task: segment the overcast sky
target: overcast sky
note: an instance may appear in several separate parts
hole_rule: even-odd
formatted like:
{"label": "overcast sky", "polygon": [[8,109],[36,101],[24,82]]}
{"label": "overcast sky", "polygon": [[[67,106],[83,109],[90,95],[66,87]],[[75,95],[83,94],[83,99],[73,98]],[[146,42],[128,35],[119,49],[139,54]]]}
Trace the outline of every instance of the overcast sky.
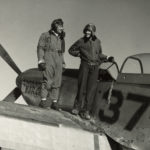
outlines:
{"label": "overcast sky", "polygon": [[[87,23],[94,23],[97,28],[97,36],[101,39],[102,43],[103,53],[107,55],[113,55],[120,66],[123,61],[127,56],[138,53],[146,52],[150,52],[149,48],[150,46],[150,0],[0,0],[0,42],[3,46],[8,52],[22,71],[24,71],[30,68],[33,68],[37,66],[37,58],[36,49],[38,40],[41,33],[48,31],[51,23],[53,19],[60,18],[64,19],[64,25],[66,33],[66,47],[65,58],[67,66],[73,68],[78,68],[79,64],[79,59],[69,56],[68,52],[68,48],[79,38],[83,36],[82,31],[84,27]],[[0,78],[0,99],[4,98],[15,86],[15,80],[17,75],[0,57],[0,67],[1,71]]]}

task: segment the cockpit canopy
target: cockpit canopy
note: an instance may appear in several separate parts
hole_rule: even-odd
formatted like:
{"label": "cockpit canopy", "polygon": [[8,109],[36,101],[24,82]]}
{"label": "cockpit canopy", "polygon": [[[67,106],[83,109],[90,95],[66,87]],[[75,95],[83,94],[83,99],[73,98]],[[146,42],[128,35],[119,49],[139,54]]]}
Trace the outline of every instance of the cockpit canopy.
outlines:
{"label": "cockpit canopy", "polygon": [[122,66],[120,70],[121,73],[130,73],[145,74],[150,74],[150,65],[149,67],[150,63],[149,65],[150,57],[150,53],[140,53],[142,54],[138,54],[127,57],[122,65]]}

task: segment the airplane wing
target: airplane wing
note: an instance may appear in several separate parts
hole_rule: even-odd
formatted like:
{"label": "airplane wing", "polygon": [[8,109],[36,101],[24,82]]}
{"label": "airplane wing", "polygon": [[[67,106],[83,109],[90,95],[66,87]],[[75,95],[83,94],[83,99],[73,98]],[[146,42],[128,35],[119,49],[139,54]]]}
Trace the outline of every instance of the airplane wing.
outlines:
{"label": "airplane wing", "polygon": [[86,121],[83,121],[77,117],[71,117],[72,115],[66,112],[60,112],[53,110],[48,110],[42,109],[35,107],[11,103],[10,102],[0,101],[0,117],[1,121],[0,126],[0,145],[2,148],[15,149],[42,150],[107,150],[111,150],[111,148],[105,135],[105,134],[91,123]]}

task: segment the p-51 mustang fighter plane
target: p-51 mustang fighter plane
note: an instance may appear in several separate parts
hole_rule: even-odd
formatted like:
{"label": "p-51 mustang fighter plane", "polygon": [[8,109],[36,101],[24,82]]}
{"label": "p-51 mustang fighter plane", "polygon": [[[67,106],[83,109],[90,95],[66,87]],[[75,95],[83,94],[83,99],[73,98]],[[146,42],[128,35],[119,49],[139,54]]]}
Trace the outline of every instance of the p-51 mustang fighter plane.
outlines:
{"label": "p-51 mustang fighter plane", "polygon": [[[54,149],[85,150],[100,150],[122,150],[126,149],[148,150],[150,146],[149,142],[150,128],[149,129],[150,121],[150,111],[149,107],[150,97],[150,70],[148,66],[150,59],[150,54],[139,54],[127,57],[123,63],[120,71],[116,62],[106,62],[101,65],[99,69],[99,76],[97,80],[97,89],[92,107],[92,114],[94,117],[94,122],[85,121],[66,112],[71,110],[73,106],[77,90],[77,83],[78,69],[66,69],[63,74],[63,78],[59,101],[58,104],[61,109],[66,111],[59,112],[52,110],[46,110],[38,107],[40,100],[40,92],[42,77],[41,72],[36,68],[21,72],[4,48],[0,44],[0,55],[11,67],[18,75],[16,82],[17,87],[12,90],[4,100],[0,102],[0,115],[8,125],[8,127],[1,126],[5,132],[0,133],[0,135],[5,135],[9,133],[10,138],[4,138],[5,136],[0,137],[0,146],[13,149],[49,149],[56,150]],[[29,106],[21,105],[14,103],[21,94]],[[9,125],[13,122],[16,127],[20,124],[23,124],[16,129],[20,132],[18,133],[14,132],[12,126]],[[21,136],[19,133],[25,134],[28,137]],[[34,132],[28,131],[32,127]],[[28,129],[24,126],[28,126]]]}

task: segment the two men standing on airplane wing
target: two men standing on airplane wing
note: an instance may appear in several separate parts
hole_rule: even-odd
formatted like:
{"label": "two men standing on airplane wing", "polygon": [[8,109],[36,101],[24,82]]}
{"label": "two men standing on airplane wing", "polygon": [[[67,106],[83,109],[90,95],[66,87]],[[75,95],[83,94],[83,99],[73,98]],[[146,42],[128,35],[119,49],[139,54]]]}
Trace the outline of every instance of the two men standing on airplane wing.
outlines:
{"label": "two men standing on airplane wing", "polygon": [[[88,24],[84,27],[83,32],[84,36],[75,42],[69,49],[69,54],[76,57],[80,57],[81,61],[78,78],[78,89],[77,94],[72,112],[72,114],[77,115],[79,114],[82,118],[88,120],[91,118],[90,113],[91,106],[93,101],[96,89],[96,83],[98,78],[98,74],[99,66],[103,61],[112,61],[115,59],[111,56],[107,56],[102,53],[101,42],[95,34],[96,32],[96,26],[93,24]],[[39,69],[43,71],[43,80],[41,92],[41,101],[40,105],[43,107],[51,107],[52,102],[52,107],[57,104],[62,77],[62,70],[65,65],[63,55],[65,51],[65,43],[64,39],[65,33],[63,29],[63,23],[62,19],[55,19],[51,25],[51,29],[47,32],[42,34],[39,40],[37,49],[38,59],[38,63]],[[50,93],[50,100],[47,98]]]}

